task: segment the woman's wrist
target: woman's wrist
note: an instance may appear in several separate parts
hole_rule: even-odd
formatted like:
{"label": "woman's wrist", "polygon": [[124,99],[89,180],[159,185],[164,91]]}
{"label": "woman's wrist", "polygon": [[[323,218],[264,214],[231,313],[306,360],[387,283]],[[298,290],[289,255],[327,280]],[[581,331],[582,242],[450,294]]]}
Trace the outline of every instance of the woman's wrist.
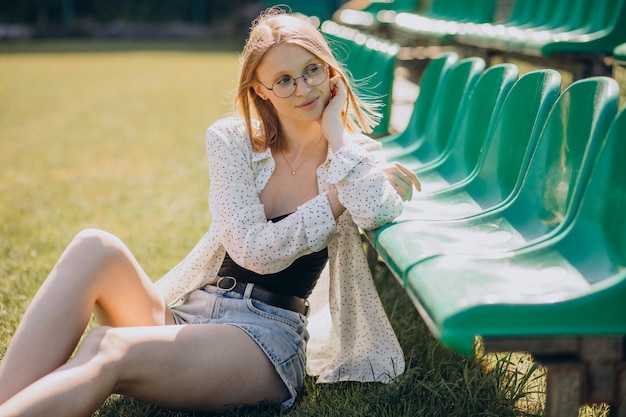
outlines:
{"label": "woman's wrist", "polygon": [[327,140],[334,154],[340,149],[345,146],[352,142],[352,138],[350,133],[341,125],[341,128],[327,137]]}
{"label": "woman's wrist", "polygon": [[334,218],[336,219],[345,211],[345,207],[340,203],[338,195],[338,191],[334,188],[327,191],[326,195],[329,201]]}

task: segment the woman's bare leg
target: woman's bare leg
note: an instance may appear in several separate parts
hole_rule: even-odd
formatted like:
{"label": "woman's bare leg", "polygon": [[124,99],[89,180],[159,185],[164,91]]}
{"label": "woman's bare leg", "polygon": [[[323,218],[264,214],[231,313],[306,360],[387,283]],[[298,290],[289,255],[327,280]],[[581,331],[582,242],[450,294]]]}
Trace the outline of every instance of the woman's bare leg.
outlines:
{"label": "woman's bare leg", "polygon": [[151,282],[127,248],[114,236],[98,230],[88,230],[78,234],[69,245],[36,295],[22,320],[0,365],[0,404],[35,381],[65,364],[74,351],[95,308],[100,323],[115,326],[135,326],[173,323],[173,319],[166,305],[156,292]]}
{"label": "woman's bare leg", "polygon": [[232,405],[255,404],[265,400],[278,403],[288,398],[288,391],[264,353],[248,335],[237,327],[226,325],[197,325],[118,328],[97,328],[88,335],[74,358],[57,370],[31,385],[0,406],[0,417],[21,417],[59,415],[70,416],[89,416],[113,391],[176,409],[221,410]]}

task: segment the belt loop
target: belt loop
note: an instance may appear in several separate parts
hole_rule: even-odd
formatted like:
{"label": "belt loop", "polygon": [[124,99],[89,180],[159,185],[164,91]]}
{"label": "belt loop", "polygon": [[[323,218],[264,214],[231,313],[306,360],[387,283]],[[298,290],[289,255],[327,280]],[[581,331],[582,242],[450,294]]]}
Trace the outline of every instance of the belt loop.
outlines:
{"label": "belt loop", "polygon": [[252,291],[254,287],[254,283],[247,283],[243,298],[246,299],[250,298],[251,296]]}

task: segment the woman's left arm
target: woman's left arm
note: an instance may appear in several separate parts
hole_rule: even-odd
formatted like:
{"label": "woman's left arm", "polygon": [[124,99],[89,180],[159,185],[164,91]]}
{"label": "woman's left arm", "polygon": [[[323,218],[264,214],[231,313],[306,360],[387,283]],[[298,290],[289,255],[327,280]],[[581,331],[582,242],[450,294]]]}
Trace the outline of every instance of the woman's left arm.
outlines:
{"label": "woman's left arm", "polygon": [[351,134],[345,129],[342,118],[347,97],[346,86],[338,76],[330,80],[331,96],[322,116],[321,124],[322,130],[333,152],[328,178],[328,182],[336,188],[339,201],[351,215],[357,225],[365,229],[373,229],[388,223],[402,213],[402,201],[412,198],[413,185],[419,191],[421,187],[416,174],[399,164],[387,164],[381,152],[382,147],[380,143],[362,134]]}
{"label": "woman's left arm", "polygon": [[[412,180],[402,180],[409,177],[400,168],[386,163],[380,152],[381,147],[380,143],[361,134],[354,134],[347,145],[342,146],[334,153],[329,170],[328,182],[336,188],[341,203],[351,215],[356,225],[367,230],[377,228],[389,223],[402,213],[403,199],[409,197],[413,184]],[[419,188],[419,182],[415,176],[415,183]]]}

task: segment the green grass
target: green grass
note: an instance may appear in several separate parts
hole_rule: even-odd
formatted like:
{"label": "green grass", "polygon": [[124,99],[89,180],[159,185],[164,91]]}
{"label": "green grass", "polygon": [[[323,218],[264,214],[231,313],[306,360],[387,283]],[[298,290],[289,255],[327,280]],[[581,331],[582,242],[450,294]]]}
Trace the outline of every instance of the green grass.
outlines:
{"label": "green grass", "polygon": [[[209,185],[203,142],[205,127],[231,110],[231,94],[236,82],[238,63],[236,52],[209,52],[209,46],[189,48],[182,44],[146,47],[124,44],[109,45],[45,43],[33,46],[0,45],[10,53],[0,55],[0,274],[0,358],[28,302],[72,236],[85,227],[99,227],[115,233],[127,243],[151,277],[157,279],[187,253],[211,223],[206,200]],[[491,356],[478,359],[460,357],[434,340],[411,303],[385,268],[374,270],[382,300],[407,356],[408,371],[390,385],[353,383],[318,385],[309,377],[295,406],[289,411],[268,408],[235,410],[226,416],[541,416],[542,407],[543,373],[524,355]],[[198,413],[176,413],[128,398],[112,395],[95,415],[102,416],[194,416]],[[607,412],[597,407],[580,415],[599,416]]]}

